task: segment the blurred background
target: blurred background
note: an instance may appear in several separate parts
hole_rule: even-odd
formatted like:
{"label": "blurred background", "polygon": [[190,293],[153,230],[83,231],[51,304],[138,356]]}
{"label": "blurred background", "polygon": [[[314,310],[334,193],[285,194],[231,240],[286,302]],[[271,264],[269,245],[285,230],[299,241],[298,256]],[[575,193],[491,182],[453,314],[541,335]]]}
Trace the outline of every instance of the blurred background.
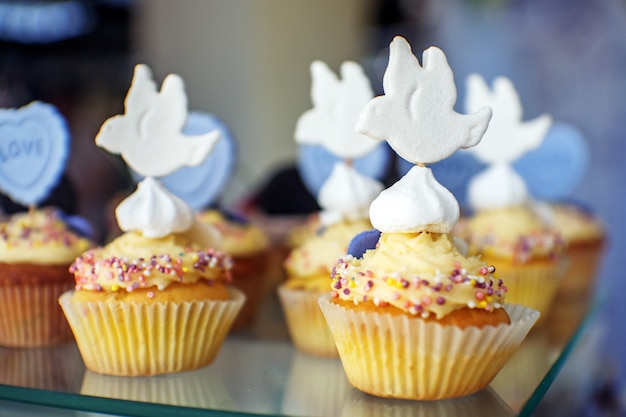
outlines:
{"label": "blurred background", "polygon": [[[117,194],[129,186],[129,177],[121,161],[96,147],[93,139],[106,118],[123,112],[123,102],[136,63],[148,63],[158,83],[169,73],[178,73],[185,81],[190,110],[209,112],[223,120],[233,130],[238,149],[236,169],[219,198],[220,207],[237,207],[266,188],[271,180],[295,166],[298,152],[292,136],[297,118],[311,106],[309,64],[320,59],[337,71],[341,62],[353,59],[364,66],[377,93],[381,93],[389,43],[395,34],[406,37],[421,60],[421,51],[434,44],[444,50],[453,70],[462,104],[466,75],[478,71],[489,82],[501,74],[511,78],[519,92],[526,120],[547,112],[557,120],[575,125],[588,141],[589,161],[585,175],[568,196],[589,208],[603,220],[609,235],[608,251],[597,284],[598,293],[611,294],[603,309],[607,318],[601,368],[610,378],[619,402],[626,397],[626,329],[620,322],[626,318],[624,263],[626,252],[626,54],[626,3],[622,0],[473,0],[440,2],[433,0],[331,0],[304,1],[282,0],[186,0],[178,3],[169,0],[15,1],[0,1],[0,107],[20,107],[36,99],[55,105],[68,121],[73,145],[65,176],[75,195],[73,210],[91,220],[104,240]],[[275,198],[297,198],[284,194]]]}

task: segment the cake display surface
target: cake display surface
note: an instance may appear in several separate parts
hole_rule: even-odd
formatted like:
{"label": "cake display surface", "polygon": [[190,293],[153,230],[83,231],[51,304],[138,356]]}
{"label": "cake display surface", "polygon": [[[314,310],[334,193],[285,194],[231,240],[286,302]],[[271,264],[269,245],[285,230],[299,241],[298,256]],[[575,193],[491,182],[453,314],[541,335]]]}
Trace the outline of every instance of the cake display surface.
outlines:
{"label": "cake display surface", "polygon": [[[568,415],[571,411],[593,416],[598,407],[611,407],[613,375],[619,365],[603,349],[581,357],[575,354],[588,342],[598,341],[597,334],[608,330],[621,316],[611,314],[609,317],[596,315],[597,306],[590,286],[600,277],[598,270],[604,270],[599,291],[612,291],[606,284],[611,262],[597,262],[595,272],[572,268],[559,282],[558,292],[573,284],[577,294],[584,292],[584,304],[578,297],[552,299],[547,320],[542,327],[535,324],[518,347],[499,348],[488,337],[477,337],[476,343],[453,343],[450,338],[434,347],[438,351],[455,350],[460,357],[467,353],[468,368],[439,384],[436,375],[441,371],[436,361],[418,374],[447,391],[443,399],[420,399],[389,398],[363,392],[349,382],[326,319],[322,314],[322,328],[327,330],[335,353],[330,358],[307,353],[293,343],[276,293],[264,299],[255,279],[252,295],[261,298],[255,325],[249,327],[251,331],[233,332],[238,321],[246,317],[246,308],[253,307],[254,301],[248,292],[244,303],[221,341],[212,337],[209,343],[198,341],[204,337],[197,328],[212,331],[211,323],[224,325],[229,320],[204,320],[193,315],[168,315],[163,322],[150,312],[150,322],[130,311],[115,311],[124,318],[111,315],[104,321],[88,320],[87,329],[105,339],[108,328],[117,331],[130,330],[107,344],[114,346],[114,355],[99,350],[89,366],[75,339],[42,347],[7,347],[0,344],[0,414],[35,415],[97,414],[159,417],[172,415],[234,417],[237,416],[313,417],[342,416],[508,416],[509,417]],[[290,263],[295,271],[307,272],[285,284],[301,289],[319,289],[330,296],[333,307],[350,308],[359,316],[375,310],[391,317],[392,326],[408,317],[411,329],[415,323],[423,323],[419,331],[434,343],[434,331],[427,326],[455,328],[451,333],[473,332],[484,336],[483,330],[507,326],[506,322],[515,322],[517,314],[509,305],[515,290],[503,276],[504,268],[493,262],[467,255],[468,247],[459,238],[449,234],[449,227],[458,214],[454,204],[432,202],[451,202],[438,182],[453,193],[461,207],[461,222],[466,207],[435,167],[460,155],[473,157],[469,149],[456,151],[441,162],[417,163],[408,160],[409,182],[422,183],[424,188],[403,182],[391,192],[393,205],[379,204],[374,211],[383,219],[389,207],[402,211],[407,208],[389,227],[394,230],[382,232],[372,228],[368,210],[358,209],[358,220],[321,223],[338,217],[339,209],[327,217],[318,212],[294,236],[294,247],[308,241],[307,250],[299,253]],[[347,57],[357,58],[379,92],[391,33],[368,33],[365,39],[359,39],[372,54],[365,54],[358,48],[352,50],[341,46],[345,41],[328,30],[335,23],[353,31],[351,20],[338,19],[345,6],[327,6],[333,12],[323,23],[316,20],[321,16],[308,13],[305,18],[320,36],[311,36],[306,42],[297,42],[298,37],[309,37],[305,25],[296,26],[297,13],[288,13],[293,22],[279,38],[264,35],[278,34],[287,12],[296,12],[302,5],[216,6],[197,14],[202,24],[190,24],[190,19],[171,19],[168,25],[150,25],[159,31],[178,34],[184,32],[180,26],[192,28],[193,35],[173,49],[163,36],[158,37],[158,54],[163,60],[147,57],[156,75],[169,68],[185,77],[190,105],[216,110],[239,135],[244,165],[223,189],[230,198],[241,191],[247,175],[260,179],[255,169],[263,164],[262,149],[277,157],[301,158],[317,176],[305,177],[317,196],[330,177],[335,165],[344,170],[333,177],[338,186],[329,189],[342,190],[342,181],[352,178],[345,168],[355,168],[359,174],[379,180],[381,154],[390,153],[397,157],[385,140],[372,140],[381,145],[368,156],[341,158],[328,151],[323,144],[303,143],[280,145],[281,140],[291,142],[278,128],[291,123],[302,109],[310,108],[295,96],[288,101],[281,95],[286,89],[299,95],[307,88],[303,75],[312,57],[327,59],[332,67],[342,71],[338,63]],[[174,194],[191,208],[191,218],[183,206],[174,207],[182,224],[193,218],[191,227],[161,237],[146,237],[142,231],[132,230],[134,221],[123,223],[131,226],[122,232],[116,225],[119,240],[108,238],[100,243],[102,246],[89,251],[85,246],[79,262],[73,254],[74,268],[81,278],[78,285],[65,266],[62,271],[71,278],[73,292],[83,291],[78,299],[84,308],[79,311],[95,317],[87,305],[123,303],[124,307],[170,303],[169,297],[185,298],[185,304],[205,299],[206,290],[214,301],[233,294],[240,283],[235,269],[243,264],[236,259],[253,251],[255,260],[266,261],[261,250],[265,246],[255,228],[259,223],[266,230],[262,217],[248,221],[229,209],[230,206],[246,215],[246,205],[230,204],[228,198],[207,207],[198,201],[206,198],[204,192],[214,193],[223,186],[219,173],[212,169],[196,171],[201,165],[226,167],[231,157],[218,151],[225,143],[223,130],[206,158],[198,165],[175,169],[172,174],[141,175],[123,184],[125,191],[114,198],[106,211],[116,224],[113,207],[134,190],[134,183],[141,183],[141,196],[125,213],[139,214],[141,206],[169,207],[174,200],[168,193]],[[121,111],[124,94],[133,68],[127,64],[137,58],[134,56],[123,61],[112,60],[101,72],[106,72],[107,96],[94,95],[88,101],[76,100],[79,111],[72,111],[67,100],[59,107],[71,117],[73,139],[72,160],[79,163],[69,173],[81,179],[81,185],[108,182],[104,175],[87,179],[98,158],[84,158],[84,153],[74,151],[90,146],[105,159],[120,162],[116,167],[126,175],[131,167],[94,145],[94,137],[104,119]],[[574,66],[558,76],[559,82],[543,76],[549,61],[528,59],[511,61],[516,69],[509,72],[520,86],[530,118],[544,108],[567,120],[567,110],[577,106],[579,98],[586,103],[593,103],[604,116],[597,119],[605,125],[610,114],[603,103],[581,95],[582,83],[570,84],[563,106],[550,106],[544,95],[560,82],[567,84],[570,76],[582,68]],[[540,151],[548,141],[554,122],[540,147],[526,153],[518,162],[524,162],[524,173],[516,163],[512,166],[524,179],[533,197],[540,198],[535,186],[542,182],[562,193],[563,166],[554,163],[553,154],[567,154],[569,152],[553,144],[550,158]],[[500,52],[487,43],[477,42],[475,36],[454,36],[453,42],[441,42],[458,83],[463,79],[464,70],[477,71],[476,58]],[[563,231],[574,232],[579,226],[600,226],[600,233],[621,239],[600,201],[592,200],[575,207],[581,209],[584,218],[568,217],[561,233],[568,250],[571,248],[570,238]],[[152,350],[167,354],[170,344],[157,342],[157,339],[202,350],[216,340],[215,354],[206,367],[201,359],[187,369],[175,368],[190,361],[196,354],[187,350],[171,361],[155,359],[142,346],[160,346]],[[395,363],[408,363],[410,354],[378,355],[359,366],[369,373],[382,375],[395,368]],[[482,379],[469,371],[478,368],[478,373],[488,374],[498,367],[510,349],[515,351],[499,370],[495,378],[482,389],[458,397],[450,385],[466,386]],[[80,90],[96,76],[95,68],[105,59],[94,49],[89,55],[90,65],[78,65],[79,73],[87,76],[70,80]],[[34,214],[35,223],[44,218],[60,220],[83,240],[84,231],[66,215],[55,213],[49,217],[48,209],[25,212],[22,215]],[[213,129],[188,129],[191,122],[205,120],[206,115],[190,111],[183,125],[181,141],[209,133]],[[228,16],[218,16],[222,25],[210,24],[220,7],[232,7],[239,14],[252,8],[251,19],[231,21]],[[328,211],[342,196],[347,199],[337,207],[360,200],[350,192],[351,185],[335,194],[330,192],[322,210]],[[235,61],[237,71],[226,71],[225,76],[238,84],[237,88],[227,83],[213,83],[215,73],[222,71],[224,61]],[[97,362],[124,363],[149,370],[146,372],[106,371]],[[401,196],[419,193],[419,211],[431,215],[426,222],[418,216],[404,216],[415,211]],[[341,253],[342,262],[330,261],[330,267],[336,266],[331,280],[332,271],[316,274],[328,253]],[[42,78],[41,83],[60,93],[62,84],[47,84],[45,71],[52,68],[33,65],[27,73],[33,71]],[[420,34],[406,32],[416,53],[430,44],[419,43],[426,39],[440,42],[441,38],[422,38]],[[602,142],[588,129],[588,118],[578,120],[594,145],[593,153],[597,157]],[[390,344],[399,339],[397,327],[386,327],[378,340]],[[536,176],[529,182],[527,172],[537,174],[548,166],[551,173],[559,174],[557,183]],[[286,65],[293,76],[279,76],[276,83],[263,83],[266,73],[283,70]],[[389,186],[404,173],[396,172],[396,160],[386,169],[385,186]],[[188,193],[184,197],[172,189],[170,179],[179,174]],[[8,155],[7,139],[12,135],[0,135],[0,172],[4,156]],[[423,349],[424,337],[409,342],[406,350],[432,351],[430,347]],[[299,290],[311,303],[314,312],[321,312],[318,296]],[[221,26],[231,26],[238,37],[213,36]],[[295,326],[317,340],[321,339],[309,322]],[[246,105],[254,108],[254,128],[247,129]],[[402,219],[418,224],[417,230],[402,232]],[[493,75],[499,68],[485,60],[484,75]],[[596,165],[583,186],[595,185],[589,178],[603,175]],[[416,54],[422,68],[432,67],[433,60]],[[55,44],[45,46],[47,61],[54,60]],[[182,345],[177,342],[188,337],[179,335],[193,333],[197,341]],[[299,200],[300,195],[284,187],[285,199]],[[160,235],[168,228],[149,227],[148,221],[141,227]],[[542,203],[534,207],[544,219],[550,216]],[[453,373],[462,367],[461,363],[442,359],[439,363],[453,365]],[[185,7],[167,6],[193,16],[191,4]],[[492,8],[483,4],[464,5],[462,10]],[[219,43],[220,51],[230,54],[225,60],[209,44]],[[544,46],[539,42],[524,51],[534,54]],[[191,51],[209,66],[184,57]],[[268,40],[276,51],[269,54],[261,47]],[[454,176],[470,178],[465,170],[452,170]],[[476,357],[474,348],[486,355],[495,354],[492,359]],[[363,164],[379,171],[376,175],[362,171]],[[191,282],[200,274],[207,285],[197,285]],[[589,84],[603,83],[603,77],[589,77]],[[422,366],[428,359],[426,352],[415,362]],[[211,31],[197,42],[198,30]],[[428,107],[435,113],[439,102],[433,100]],[[283,271],[273,277],[275,284],[285,276]],[[151,148],[144,152],[166,160]],[[352,372],[351,380],[369,378]],[[401,153],[404,147],[400,140],[393,145]],[[256,267],[250,267],[251,277],[259,277]],[[168,1],[149,6],[161,10]],[[271,14],[279,25],[266,24]],[[149,371],[154,363],[160,363],[158,372]],[[253,61],[261,63],[262,71],[254,65],[245,65]],[[95,299],[106,293],[107,300],[103,303]],[[306,302],[295,299],[295,310]],[[613,332],[608,344],[616,349]],[[59,67],[53,65],[54,72],[66,76]],[[561,222],[554,209],[554,226]],[[387,230],[384,222],[376,222],[376,227]],[[599,224],[594,221],[601,216],[608,222]],[[526,34],[513,32],[516,41]],[[17,246],[10,244],[21,255],[26,253]],[[598,236],[591,228],[584,235]],[[94,314],[109,314],[105,307]],[[232,107],[220,107],[221,103],[232,102]],[[607,248],[613,257],[617,246]],[[163,363],[175,364],[170,372]],[[420,232],[422,226],[437,231]],[[14,94],[20,85],[9,85]],[[384,355],[385,366],[376,365]],[[255,32],[253,37],[246,36],[246,30]],[[0,94],[2,100],[16,97]],[[605,187],[613,196],[615,187]],[[55,296],[53,306],[61,311]],[[139,330],[147,321],[149,330]],[[580,54],[580,61],[585,61],[587,53]],[[362,4],[350,6],[362,11]],[[72,50],[76,42],[65,43]],[[459,99],[466,93],[459,87]],[[261,89],[261,101],[254,98]],[[212,227],[198,227],[195,221]],[[276,219],[303,221],[303,218]],[[408,269],[394,268],[405,263]],[[89,205],[99,205],[89,197]],[[37,307],[37,303],[17,303]],[[108,290],[90,291],[102,286]],[[512,39],[498,38],[506,44]],[[582,279],[574,281],[576,271]],[[297,315],[306,318],[307,310]],[[618,84],[609,86],[618,92]],[[354,130],[354,122],[345,127]],[[295,144],[297,155],[290,151]],[[567,372],[573,365],[576,373]],[[149,121],[166,117],[146,118]],[[431,194],[423,192],[427,189],[435,192]],[[418,383],[427,388],[428,382]],[[8,308],[12,312],[17,309],[14,306]]]}
{"label": "cake display surface", "polygon": [[193,166],[202,162],[221,135],[217,130],[200,135],[187,137],[180,132],[187,116],[186,100],[182,79],[174,74],[167,76],[159,93],[146,65],[135,66],[134,78],[125,101],[125,114],[112,117],[105,122],[96,138],[96,143],[111,152],[120,153],[129,166],[144,176],[134,192],[116,207],[116,217],[123,234],[104,246],[87,251],[77,258],[69,269],[75,276],[76,286],[58,299],[72,330],[86,367],[97,373],[121,376],[145,376],[193,370],[207,365],[214,360],[228,331],[245,300],[245,295],[229,285],[232,260],[227,254],[214,249],[219,236],[212,228],[197,221],[191,207],[167,190],[156,177],[168,174],[184,166]]}
{"label": "cake display surface", "polygon": [[515,304],[505,304],[506,284],[495,276],[497,269],[476,257],[463,255],[465,247],[450,234],[459,217],[459,206],[453,195],[437,182],[426,164],[444,159],[459,149],[476,145],[485,131],[492,112],[486,107],[466,116],[455,112],[456,90],[451,69],[443,52],[434,46],[424,51],[421,66],[404,37],[396,36],[391,43],[389,61],[383,80],[384,95],[372,99],[363,110],[355,129],[380,140],[387,140],[395,151],[414,166],[404,177],[381,193],[370,205],[371,224],[381,233],[354,237],[371,240],[371,249],[349,254],[335,265],[331,278],[332,292],[321,297],[319,301],[337,346],[344,369],[351,384],[360,390],[376,396],[417,400],[437,400],[469,395],[486,387],[517,349],[539,316],[535,310]]}

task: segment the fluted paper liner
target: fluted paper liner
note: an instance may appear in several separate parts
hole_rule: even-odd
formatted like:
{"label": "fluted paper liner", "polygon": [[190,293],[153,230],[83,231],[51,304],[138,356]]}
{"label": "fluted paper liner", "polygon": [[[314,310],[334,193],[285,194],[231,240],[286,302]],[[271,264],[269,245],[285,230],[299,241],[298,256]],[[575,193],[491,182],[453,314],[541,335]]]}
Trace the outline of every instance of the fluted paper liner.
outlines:
{"label": "fluted paper liner", "polygon": [[523,306],[507,304],[505,307],[511,319],[511,325],[459,328],[455,326],[443,326],[435,322],[428,322],[403,316],[395,316],[373,312],[356,312],[330,302],[330,293],[319,298],[319,303],[335,340],[347,378],[352,385],[362,391],[376,396],[420,400],[432,400],[458,397],[471,394],[485,388],[517,349],[539,316],[537,311]]}
{"label": "fluted paper liner", "polygon": [[73,291],[66,292],[58,299],[73,332],[86,368],[98,373],[121,376],[144,376],[193,370],[207,365],[213,361],[245,299],[241,291],[230,287],[228,301],[214,300],[171,303],[134,303],[110,301],[102,302],[72,302]]}
{"label": "fluted paper liner", "polygon": [[305,353],[316,356],[325,357],[337,357],[338,354],[336,346],[318,302],[318,300],[321,294],[317,292],[289,288],[284,286],[278,286],[278,292],[283,312],[285,316],[289,333],[296,348]]}
{"label": "fluted paper liner", "polygon": [[604,242],[600,240],[595,242],[570,244],[567,249],[569,263],[557,290],[557,297],[579,297],[582,295],[587,295],[592,289],[593,285],[597,278],[598,272],[600,268],[605,246]]}
{"label": "fluted paper liner", "polygon": [[547,317],[550,311],[556,295],[557,289],[569,262],[565,258],[558,262],[552,263],[534,262],[518,265],[505,265],[501,263],[494,263],[499,278],[503,280],[508,288],[506,299],[507,303],[522,305],[533,309],[539,311],[541,315],[540,322]]}
{"label": "fluted paper liner", "polygon": [[30,284],[0,285],[0,346],[17,347],[33,347],[48,346],[72,340],[72,333],[57,302],[59,295],[72,288],[75,284],[69,277],[66,283],[59,282]]}

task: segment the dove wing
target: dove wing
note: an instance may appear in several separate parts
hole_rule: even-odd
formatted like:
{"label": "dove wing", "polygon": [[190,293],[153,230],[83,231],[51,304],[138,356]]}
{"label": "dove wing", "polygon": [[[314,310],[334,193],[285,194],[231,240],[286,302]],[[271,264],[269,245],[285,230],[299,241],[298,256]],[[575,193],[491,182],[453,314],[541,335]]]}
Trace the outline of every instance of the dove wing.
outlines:
{"label": "dove wing", "polygon": [[498,109],[502,108],[507,110],[508,118],[517,121],[521,121],[523,117],[523,112],[520,98],[511,80],[505,77],[498,77],[493,81],[494,101],[493,107]]}
{"label": "dove wing", "polygon": [[312,85],[311,88],[311,97],[314,108],[318,111],[330,108],[329,104],[334,100],[334,94],[337,93],[339,81],[334,73],[326,64],[321,61],[314,61],[311,66]]}
{"label": "dove wing", "polygon": [[144,116],[141,121],[141,130],[143,139],[149,136],[159,137],[167,133],[181,132],[187,119],[187,101],[184,89],[184,84],[181,78],[174,74],[170,74],[165,79],[162,85],[160,94],[154,104]]}
{"label": "dove wing", "polygon": [[417,59],[412,53],[409,43],[403,37],[395,37],[390,44],[390,52],[388,65],[383,77],[383,88],[386,95],[392,95],[396,93],[401,94],[408,83],[415,84],[416,75],[421,68]]}
{"label": "dove wing", "polygon": [[441,100],[441,104],[449,109],[454,108],[457,98],[457,91],[452,70],[449,65],[446,57],[442,50],[436,47],[432,46],[423,52],[422,59],[423,74],[422,78],[426,79],[427,77],[432,81],[422,83],[425,88],[430,88],[432,92],[432,96],[436,97]]}
{"label": "dove wing", "polygon": [[135,68],[132,82],[124,102],[125,115],[130,115],[137,114],[139,116],[149,108],[158,95],[158,92],[156,84],[152,79],[152,73],[148,66],[139,63]]}

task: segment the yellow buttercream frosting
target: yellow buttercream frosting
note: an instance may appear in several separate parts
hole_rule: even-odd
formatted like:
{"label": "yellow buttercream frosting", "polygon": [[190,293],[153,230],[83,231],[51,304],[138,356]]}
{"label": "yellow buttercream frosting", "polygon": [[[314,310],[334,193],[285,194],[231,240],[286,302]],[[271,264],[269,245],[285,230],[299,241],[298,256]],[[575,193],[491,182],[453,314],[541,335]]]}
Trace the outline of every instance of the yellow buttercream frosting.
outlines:
{"label": "yellow buttercream frosting", "polygon": [[473,216],[464,218],[456,226],[454,233],[468,242],[470,254],[479,254],[508,259],[517,263],[523,263],[531,259],[550,257],[563,250],[563,241],[561,235],[545,223],[542,218],[527,206],[508,206],[510,207],[477,211]]}
{"label": "yellow buttercream frosting", "polygon": [[0,224],[0,262],[9,263],[25,263],[41,265],[68,265],[80,254],[89,248],[91,244],[87,238],[82,237],[70,230],[66,224],[59,216],[56,210],[48,208],[15,214]]}
{"label": "yellow buttercream frosting", "polygon": [[451,234],[440,234],[425,232],[418,233],[382,233],[376,248],[366,251],[361,259],[348,256],[337,263],[332,273],[331,287],[333,296],[356,303],[371,301],[378,305],[390,304],[408,313],[425,317],[434,314],[438,319],[455,310],[466,307],[490,310],[501,307],[507,290],[502,281],[494,277],[494,268],[481,261],[478,257],[466,257],[458,251]]}
{"label": "yellow buttercream frosting", "polygon": [[222,252],[211,249],[201,249],[189,241],[185,234],[174,234],[161,238],[148,238],[136,232],[127,232],[105,246],[87,251],[75,260],[69,269],[75,276],[77,290],[110,291],[124,290],[129,291],[139,288],[153,288],[161,290],[173,283],[193,283],[202,280],[210,281],[228,279],[232,262],[230,258]]}
{"label": "yellow buttercream frosting", "polygon": [[288,280],[287,285],[293,287],[299,287],[305,289],[327,291],[331,269],[336,262],[346,254],[350,240],[359,233],[371,229],[371,224],[368,219],[359,219],[350,221],[344,220],[319,229],[317,234],[311,236],[291,251],[285,262]]}
{"label": "yellow buttercream frosting", "polygon": [[208,210],[198,213],[198,220],[206,224],[214,226],[219,233],[221,238],[218,248],[234,257],[255,254],[266,250],[269,246],[269,239],[265,232],[259,227],[252,224],[233,221],[229,221],[223,214],[216,210]]}
{"label": "yellow buttercream frosting", "polygon": [[602,223],[598,218],[587,212],[571,204],[551,204],[550,207],[552,211],[553,221],[553,227],[560,232],[565,242],[570,244],[600,241],[604,238],[604,228]]}

